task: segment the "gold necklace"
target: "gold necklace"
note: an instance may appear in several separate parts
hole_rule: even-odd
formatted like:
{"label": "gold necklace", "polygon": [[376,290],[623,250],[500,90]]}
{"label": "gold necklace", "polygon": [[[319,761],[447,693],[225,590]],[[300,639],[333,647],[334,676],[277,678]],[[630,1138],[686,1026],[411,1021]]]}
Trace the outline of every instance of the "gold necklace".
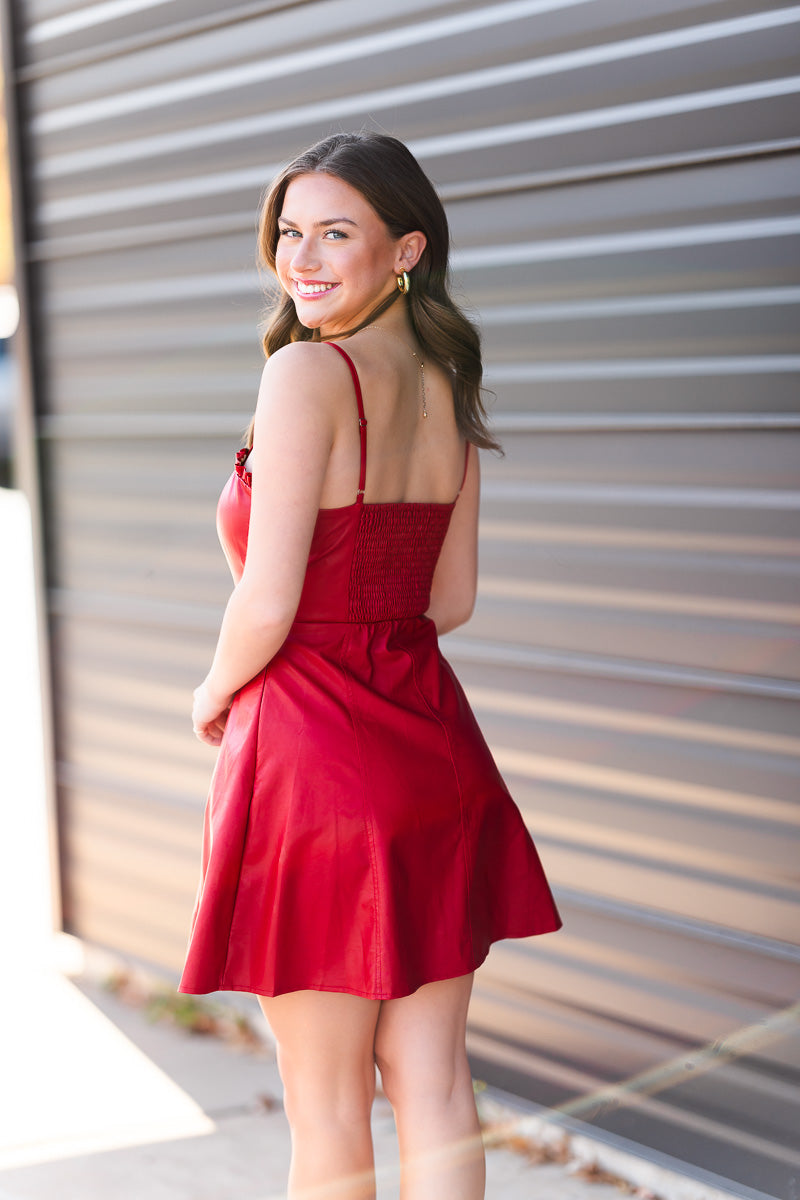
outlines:
{"label": "gold necklace", "polygon": [[424,363],[414,351],[395,333],[376,324],[364,326],[364,329],[373,329],[393,337],[396,340],[409,352],[416,361],[419,368],[421,385],[422,401],[422,413],[424,419],[428,417],[426,401],[426,390],[424,368]]}

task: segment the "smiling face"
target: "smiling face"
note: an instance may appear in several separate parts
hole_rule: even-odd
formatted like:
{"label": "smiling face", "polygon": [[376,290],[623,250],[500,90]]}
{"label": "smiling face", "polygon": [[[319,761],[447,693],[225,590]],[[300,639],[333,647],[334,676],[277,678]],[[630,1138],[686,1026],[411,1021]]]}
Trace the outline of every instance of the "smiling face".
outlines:
{"label": "smiling face", "polygon": [[359,324],[396,286],[396,274],[409,267],[408,238],[394,240],[378,214],[357,190],[333,176],[319,172],[296,177],[287,188],[278,224],[279,232],[274,264],[280,283],[295,303],[298,319],[308,328],[319,328],[324,337],[335,336]]}

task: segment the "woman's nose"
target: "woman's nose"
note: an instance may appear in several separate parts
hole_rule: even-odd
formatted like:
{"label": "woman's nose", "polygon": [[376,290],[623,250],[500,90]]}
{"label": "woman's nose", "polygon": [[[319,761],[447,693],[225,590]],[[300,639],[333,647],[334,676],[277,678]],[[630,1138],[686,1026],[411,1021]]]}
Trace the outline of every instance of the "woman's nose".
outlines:
{"label": "woman's nose", "polygon": [[295,249],[292,259],[292,266],[297,271],[307,271],[315,268],[319,266],[319,255],[312,239],[303,238],[297,240]]}

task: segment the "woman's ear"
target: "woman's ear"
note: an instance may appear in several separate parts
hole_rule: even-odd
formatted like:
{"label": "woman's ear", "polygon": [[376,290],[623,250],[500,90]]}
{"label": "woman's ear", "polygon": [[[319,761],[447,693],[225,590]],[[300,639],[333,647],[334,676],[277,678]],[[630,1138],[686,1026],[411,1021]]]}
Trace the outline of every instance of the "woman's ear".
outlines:
{"label": "woman's ear", "polygon": [[423,252],[427,243],[427,237],[420,231],[413,231],[403,236],[400,240],[398,247],[398,255],[395,265],[395,273],[400,274],[404,271],[408,272],[415,266]]}

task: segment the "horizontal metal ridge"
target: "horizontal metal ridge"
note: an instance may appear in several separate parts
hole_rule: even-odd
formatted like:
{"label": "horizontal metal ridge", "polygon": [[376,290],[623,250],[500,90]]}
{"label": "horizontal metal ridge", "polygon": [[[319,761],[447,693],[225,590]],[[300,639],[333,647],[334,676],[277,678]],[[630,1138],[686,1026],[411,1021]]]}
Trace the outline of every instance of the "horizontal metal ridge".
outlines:
{"label": "horizontal metal ridge", "polygon": [[493,413],[491,423],[493,430],[503,433],[554,432],[564,433],[577,432],[646,432],[662,430],[672,431],[790,429],[800,428],[800,413],[636,413],[618,412],[614,413]]}
{"label": "horizontal metal ridge", "polygon": [[[134,35],[113,37],[108,41],[88,49],[61,53],[43,61],[20,66],[16,73],[16,80],[24,85],[115,58],[211,32],[274,13],[311,4],[316,0],[259,0],[255,2],[219,10],[214,13],[175,22],[153,31],[145,30]],[[71,10],[32,24],[25,32],[22,42],[27,46],[40,45],[119,16],[118,6],[100,3],[76,12]],[[148,1],[128,7],[128,12],[152,6]],[[99,20],[90,19],[99,12],[101,16]]]}
{"label": "horizontal metal ridge", "polygon": [[734,221],[712,221],[691,225],[675,225],[648,229],[563,238],[550,238],[519,243],[505,243],[457,249],[453,256],[453,267],[459,271],[522,265],[539,262],[631,253],[700,245],[722,244],[769,238],[794,237],[800,235],[800,216],[793,215]]}
{"label": "horizontal metal ridge", "polygon": [[672,292],[657,294],[636,294],[600,296],[589,299],[581,299],[486,306],[480,310],[480,324],[484,327],[590,319],[594,320],[622,316],[715,311],[800,304],[800,286],[779,286],[765,288],[751,287],[690,292]]}
{"label": "horizontal metal ridge", "polygon": [[795,153],[800,147],[800,137],[719,146],[648,156],[637,156],[627,159],[605,160],[507,176],[495,176],[443,184],[438,190],[444,200],[457,201],[518,191],[551,189],[633,175],[645,175],[657,172],[679,170],[748,158]]}
{"label": "horizontal metal ridge", "polygon": [[111,249],[119,250],[182,242],[240,233],[250,233],[255,245],[256,229],[255,206],[251,209],[205,217],[186,218],[176,221],[159,221],[144,225],[130,225],[125,228],[41,238],[30,243],[27,257],[30,262],[49,261],[98,253]]}
{"label": "horizontal metal ridge", "polygon": [[125,623],[201,632],[218,630],[222,615],[222,609],[212,605],[184,604],[168,601],[147,599],[143,597],[94,592],[83,592],[61,588],[53,588],[47,593],[51,614],[79,619],[106,620],[112,623]]}
{"label": "horizontal metal ridge", "polygon": [[693,485],[654,485],[587,483],[580,480],[563,482],[537,482],[530,480],[505,480],[486,478],[482,484],[482,494],[485,499],[504,501],[529,501],[592,504],[722,508],[794,511],[800,508],[800,489],[739,488]]}
{"label": "horizontal metal ridge", "polygon": [[186,438],[226,437],[240,438],[253,414],[222,412],[201,413],[192,412],[112,413],[104,412],[80,414],[51,414],[41,417],[40,434],[47,439],[95,439],[132,437],[139,438],[157,438],[175,436]]}
{"label": "horizontal metal ridge", "polygon": [[441,641],[447,657],[462,662],[512,667],[583,676],[593,676],[614,680],[651,683],[667,686],[689,687],[726,693],[761,696],[795,701],[800,699],[800,682],[765,676],[747,675],[708,669],[677,666],[651,661],[615,658],[561,650],[555,650],[490,641],[448,633]]}
{"label": "horizontal metal ridge", "polygon": [[675,915],[639,904],[635,906],[619,901],[588,893],[579,889],[562,886],[554,886],[553,891],[558,902],[581,909],[621,919],[628,923],[677,932],[697,940],[725,945],[773,958],[800,963],[800,946],[779,940],[745,932],[693,918]]}
{"label": "horizontal metal ridge", "polygon": [[158,277],[140,280],[70,289],[65,288],[45,301],[47,312],[52,314],[141,307],[148,308],[155,303],[176,300],[189,300],[199,296],[206,297],[234,296],[256,294],[261,288],[261,277],[256,269],[243,268],[237,271],[169,277]]}
{"label": "horizontal metal ridge", "polygon": [[[592,432],[730,430],[790,429],[800,428],[800,413],[636,413],[524,413],[502,412],[492,414],[491,423],[493,429],[501,433],[561,432]],[[99,439],[123,437],[154,438],[177,435],[194,438],[238,436],[251,420],[246,412],[161,412],[81,413],[48,414],[41,418],[39,434],[48,439]]]}
{"label": "horizontal metal ridge", "polygon": [[[55,762],[58,781],[61,786],[77,790],[88,796],[109,794],[132,803],[134,807],[150,807],[163,806],[181,812],[196,812],[197,808],[205,803],[205,795],[200,796],[192,790],[179,791],[173,782],[161,787],[149,785],[144,795],[139,780],[130,780],[113,769],[100,767],[83,762],[78,762],[63,757]],[[5,1199],[0,1192],[0,1200]]]}
{"label": "horizontal metal ridge", "polygon": [[478,576],[478,595],[523,604],[555,607],[565,616],[573,608],[589,608],[622,614],[631,611],[641,615],[646,613],[667,618],[695,617],[701,620],[755,622],[785,625],[788,629],[796,629],[800,624],[800,605],[796,604],[715,593],[710,589],[705,593],[699,594],[678,588],[631,586],[619,587],[593,584],[584,580],[576,582],[516,578],[512,576],[482,572]]}

